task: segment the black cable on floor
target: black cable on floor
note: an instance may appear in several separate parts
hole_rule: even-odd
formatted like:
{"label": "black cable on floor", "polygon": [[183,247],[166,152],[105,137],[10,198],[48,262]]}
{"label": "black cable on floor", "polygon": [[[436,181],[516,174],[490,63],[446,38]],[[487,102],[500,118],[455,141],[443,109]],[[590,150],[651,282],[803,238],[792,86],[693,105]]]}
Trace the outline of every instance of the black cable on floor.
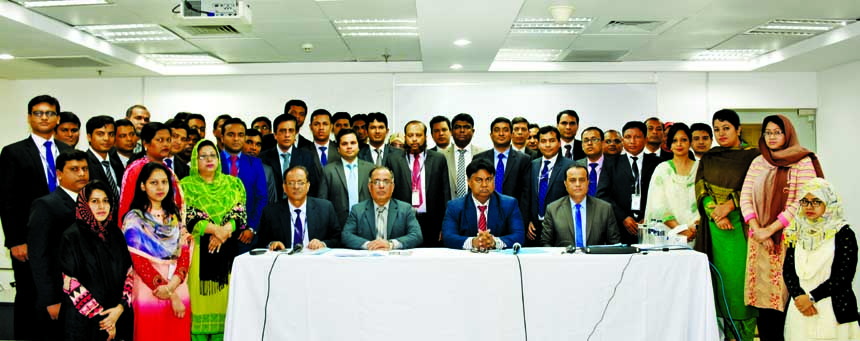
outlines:
{"label": "black cable on floor", "polygon": [[521,298],[523,317],[523,322],[525,337],[525,341],[528,341],[528,334],[526,316],[525,302],[524,295],[523,274],[520,259],[517,253],[514,254],[517,260],[519,270],[520,284]]}
{"label": "black cable on floor", "polygon": [[262,331],[260,340],[263,341],[265,336],[267,321],[267,317],[269,298],[271,286],[271,278],[272,272],[277,260],[284,253],[279,253],[275,257],[270,267],[268,274],[266,294],[266,298],[264,308],[264,314]]}
{"label": "black cable on floor", "polygon": [[590,339],[597,329],[597,328],[604,318],[609,305],[613,299],[616,293],[618,287],[622,282],[627,269],[632,259],[635,254],[631,254],[622,270],[621,275],[618,281],[613,288],[612,293],[610,297],[607,301],[604,307],[599,320],[597,322],[592,329],[587,338],[587,340],[591,340]]}

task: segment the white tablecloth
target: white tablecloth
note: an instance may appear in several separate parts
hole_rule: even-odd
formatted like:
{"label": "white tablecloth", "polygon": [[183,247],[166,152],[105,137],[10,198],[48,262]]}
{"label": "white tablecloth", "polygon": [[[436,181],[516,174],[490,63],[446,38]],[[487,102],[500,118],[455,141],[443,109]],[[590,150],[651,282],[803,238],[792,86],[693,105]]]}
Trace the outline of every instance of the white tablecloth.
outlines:
{"label": "white tablecloth", "polygon": [[[268,273],[276,256],[272,254],[253,256],[247,254],[236,258],[232,274],[225,336],[227,340],[261,340],[265,323],[265,340],[525,340],[519,272],[515,256],[504,254],[474,254],[464,251],[440,249],[417,249],[407,256],[361,257],[336,257],[337,250],[321,255],[281,255],[274,264],[269,288]],[[706,257],[696,252],[677,252],[634,255],[618,290],[591,340],[716,340],[717,332],[713,299]],[[545,249],[546,253],[521,255],[524,278],[526,318],[529,340],[584,340],[598,319],[630,255],[559,255],[560,249]]]}

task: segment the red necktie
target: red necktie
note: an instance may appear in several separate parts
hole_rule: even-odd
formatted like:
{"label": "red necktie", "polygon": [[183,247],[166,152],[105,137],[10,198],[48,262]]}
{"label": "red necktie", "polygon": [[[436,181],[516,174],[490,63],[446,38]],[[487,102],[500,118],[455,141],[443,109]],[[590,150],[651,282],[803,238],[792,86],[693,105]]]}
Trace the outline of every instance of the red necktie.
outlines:
{"label": "red necktie", "polygon": [[485,232],[487,229],[487,225],[486,216],[485,212],[487,207],[486,205],[479,205],[478,207],[481,212],[480,211],[480,216],[479,220],[478,225],[479,232]]}
{"label": "red necktie", "polygon": [[230,158],[231,161],[230,174],[231,175],[235,177],[238,176],[238,156],[234,155],[231,155]]}
{"label": "red necktie", "polygon": [[420,171],[420,167],[419,158],[418,154],[414,154],[414,160],[412,170],[412,185],[413,191],[417,191],[419,200],[417,204],[413,203],[413,207],[418,208],[423,204],[423,193],[421,184]]}

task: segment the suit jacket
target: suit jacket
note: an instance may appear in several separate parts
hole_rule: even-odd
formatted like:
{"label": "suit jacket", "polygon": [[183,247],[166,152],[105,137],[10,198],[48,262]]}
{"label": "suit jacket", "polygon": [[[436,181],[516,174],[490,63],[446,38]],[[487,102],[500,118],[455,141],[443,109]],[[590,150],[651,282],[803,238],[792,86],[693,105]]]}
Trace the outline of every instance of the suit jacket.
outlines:
{"label": "suit jacket", "polygon": [[[448,167],[449,181],[450,191],[452,198],[456,197],[457,187],[457,167],[455,161],[459,156],[455,155],[457,148],[453,143],[446,149],[442,152],[444,156],[445,155]],[[478,147],[473,144],[470,144],[470,151],[474,159],[479,153],[485,150],[484,148]]]}
{"label": "suit jacket", "polygon": [[[318,192],[322,176],[322,169],[318,167],[314,161],[313,156],[307,150],[293,147],[290,151],[290,167],[299,165],[305,167],[308,171],[308,179],[310,182],[310,189],[307,195],[318,197]],[[283,180],[283,174],[281,171],[281,160],[279,154],[279,147],[275,147],[264,151],[260,153],[260,158],[262,162],[270,166],[275,174],[275,188],[278,200],[284,199]]]}
{"label": "suit jacket", "polygon": [[[238,177],[241,181],[245,189],[247,221],[247,226],[256,231],[259,225],[262,212],[268,201],[268,195],[266,177],[262,162],[258,158],[242,153],[237,161],[238,165]],[[226,152],[222,152],[221,157],[221,169],[223,174],[230,174],[229,166],[230,162]]]}
{"label": "suit jacket", "polygon": [[[333,205],[339,221],[339,227],[343,227],[346,221],[351,208],[349,205],[349,196],[347,186],[347,182],[343,160],[338,160],[327,165],[323,171],[323,179],[320,186],[319,197],[322,199],[329,200]],[[358,202],[362,202],[371,198],[368,187],[369,177],[369,173],[373,167],[373,164],[357,158],[358,168],[358,189],[359,193]]]}
{"label": "suit jacket", "polygon": [[[656,156],[660,161],[664,161],[673,159],[674,155],[672,151],[668,151],[668,152],[661,149],[657,149],[659,150],[651,156]],[[643,155],[645,154],[649,154],[651,153],[647,148],[643,150]]]}
{"label": "suit jacket", "polygon": [[[536,236],[536,240],[528,242],[530,247],[539,245],[541,235],[542,225],[539,216],[539,193],[540,177],[543,166],[543,158],[532,160],[531,167],[531,171],[529,177],[530,184],[529,197],[529,205],[530,221],[534,225]],[[560,152],[556,156],[556,158],[548,184],[547,190],[544,201],[544,207],[548,205],[559,198],[568,196],[564,183],[567,170],[574,162],[562,156]]]}
{"label": "suit jacket", "polygon": [[[422,244],[423,238],[422,233],[411,204],[392,198],[389,202],[387,218],[387,236],[390,241],[397,240],[404,249],[414,248]],[[345,224],[341,235],[341,239],[344,246],[351,249],[362,249],[363,243],[375,240],[377,235],[376,216],[374,201],[372,199],[363,201],[353,207]]]}
{"label": "suit jacket", "polygon": [[[586,157],[585,153],[582,148],[582,141],[575,138],[573,143],[572,150],[573,158],[569,159],[569,160],[573,161],[581,159]],[[564,157],[566,150],[563,145],[559,151],[560,156]]]}
{"label": "suit jacket", "polygon": [[650,181],[655,168],[661,161],[655,156],[642,153],[640,161],[642,165],[640,184],[641,201],[639,212],[634,212],[631,208],[631,196],[634,191],[634,177],[626,155],[610,156],[604,158],[603,169],[597,189],[597,197],[608,202],[612,205],[623,244],[634,244],[638,242],[637,236],[628,232],[622,222],[628,217],[632,217],[638,221],[643,217],[647,203],[647,197]]}
{"label": "suit jacket", "polygon": [[[307,197],[306,212],[307,220],[303,225],[309,241],[316,239],[324,242],[328,248],[336,248],[340,246],[340,227],[335,215],[334,209],[331,203],[325,200],[311,197]],[[267,206],[263,209],[258,230],[257,247],[267,247],[270,242],[281,241],[287,248],[291,247],[293,239],[292,230],[291,212],[288,200],[282,200]]]}
{"label": "suit jacket", "polygon": [[277,198],[277,194],[275,178],[274,172],[271,166],[265,163],[261,163],[264,171],[267,187],[267,196],[268,204],[272,204],[278,201]]}
{"label": "suit jacket", "polygon": [[[330,140],[326,152],[327,164],[341,159],[336,142]],[[317,145],[311,141],[311,145],[304,145],[302,148],[312,153],[317,164],[321,168],[325,166],[321,164],[321,160],[317,150]]]}
{"label": "suit jacket", "polygon": [[[522,216],[527,217],[529,216],[528,192],[529,174],[531,170],[531,157],[519,152],[509,149],[510,150],[506,165],[501,193],[513,197],[517,200]],[[485,159],[489,161],[494,165],[498,165],[498,161],[495,157],[495,150],[491,149],[480,153],[475,156],[476,159]],[[525,228],[528,224],[528,219],[524,219]]]}
{"label": "suit jacket", "polygon": [[34,201],[29,211],[29,225],[30,233],[27,239],[29,257],[33,278],[36,284],[36,301],[37,307],[43,309],[47,306],[62,302],[63,295],[62,286],[63,282],[62,275],[59,265],[59,253],[60,243],[64,231],[75,222],[75,211],[76,203],[69,194],[58,186],[55,191]]}
{"label": "suit jacket", "polygon": [[[27,243],[28,233],[28,221],[31,203],[36,199],[50,193],[47,181],[47,175],[43,167],[39,149],[29,135],[28,137],[18,142],[5,146],[0,153],[0,194],[0,218],[5,238],[5,247],[10,248]],[[53,140],[60,153],[72,150],[72,148],[57,140]]]}
{"label": "suit jacket", "polygon": [[173,169],[174,173],[177,176],[177,180],[181,180],[190,175],[190,166],[186,164],[180,160],[174,157],[172,164]]}
{"label": "suit jacket", "polygon": [[532,160],[539,158],[543,155],[541,153],[539,150],[534,150],[530,149],[527,147],[525,147],[522,152]]}
{"label": "suit jacket", "polygon": [[[521,215],[515,198],[494,193],[490,196],[489,206],[487,210],[487,227],[494,236],[500,238],[506,248],[512,247],[514,243],[525,244],[525,232]],[[457,249],[462,249],[464,244],[469,237],[478,236],[478,223],[477,210],[470,191],[467,195],[450,201],[448,204],[444,220],[442,225],[443,245],[448,248]]]}
{"label": "suit jacket", "polygon": [[[411,172],[407,164],[406,154],[403,150],[395,148],[390,145],[385,145],[382,155],[382,165],[392,170],[395,182],[393,198],[404,202],[411,203],[411,188],[406,184],[411,184]],[[359,150],[358,158],[374,164],[372,153],[374,153],[373,146],[367,145],[367,147]]]}
{"label": "suit jacket", "polygon": [[[547,206],[541,237],[541,244],[545,247],[567,247],[575,244],[574,221],[570,197],[566,196],[558,199]],[[609,203],[588,195],[585,206],[586,216],[585,226],[586,238],[585,245],[598,245],[615,244],[620,242],[620,237],[612,207]]]}
{"label": "suit jacket", "polygon": [[[95,155],[91,150],[87,150],[87,159],[89,171],[89,180],[91,181],[99,180],[109,184],[105,170],[98,156]],[[116,154],[108,153],[108,158],[110,162],[111,172],[114,178],[115,183],[119,188],[122,183],[122,179],[125,169]],[[115,198],[115,202],[118,203],[119,198]]]}
{"label": "suit jacket", "polygon": [[[420,223],[423,236],[423,247],[437,247],[441,245],[440,237],[441,227],[448,201],[451,200],[451,194],[449,188],[448,166],[444,156],[440,153],[429,150],[427,150],[425,155],[424,168],[422,175],[425,187],[424,196],[426,212],[420,214],[419,225]],[[408,202],[411,203],[411,172],[408,168],[409,176],[406,187],[410,190],[410,198]],[[406,162],[408,164],[408,158]]]}
{"label": "suit jacket", "polygon": [[301,135],[299,135],[298,139],[298,143],[297,147],[303,149],[307,150],[311,150],[315,148],[314,143],[310,140]]}

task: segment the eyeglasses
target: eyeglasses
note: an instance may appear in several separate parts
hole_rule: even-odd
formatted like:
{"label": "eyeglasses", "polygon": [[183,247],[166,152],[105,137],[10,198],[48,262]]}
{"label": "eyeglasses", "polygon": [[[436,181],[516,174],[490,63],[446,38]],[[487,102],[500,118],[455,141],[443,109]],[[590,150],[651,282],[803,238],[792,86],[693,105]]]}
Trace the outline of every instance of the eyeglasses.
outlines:
{"label": "eyeglasses", "polygon": [[812,201],[805,199],[801,199],[799,202],[800,206],[805,207],[811,207],[815,208],[820,207],[825,204],[824,203],[824,202],[820,200],[812,200]]}
{"label": "eyeglasses", "polygon": [[784,133],[781,131],[765,131],[764,134],[767,137],[778,137],[783,135]]}
{"label": "eyeglasses", "polygon": [[198,156],[199,161],[200,160],[211,159],[218,159],[218,155],[216,154],[202,154]]}
{"label": "eyeglasses", "polygon": [[621,139],[607,139],[603,142],[607,143],[612,144],[620,144],[622,142]]}
{"label": "eyeglasses", "polygon": [[[597,138],[593,138],[589,139],[583,139],[582,142],[584,144],[588,144],[592,143],[596,144],[601,142],[601,139]],[[620,141],[619,142],[620,144]]]}
{"label": "eyeglasses", "polygon": [[301,187],[309,183],[306,181],[291,181],[286,184],[290,187]]}
{"label": "eyeglasses", "polygon": [[45,117],[52,118],[57,116],[57,112],[53,111],[33,111],[31,114],[39,118]]}
{"label": "eyeglasses", "polygon": [[383,180],[377,179],[378,180],[373,180],[372,183],[375,186],[388,186],[392,184],[394,182],[391,180],[387,179]]}

